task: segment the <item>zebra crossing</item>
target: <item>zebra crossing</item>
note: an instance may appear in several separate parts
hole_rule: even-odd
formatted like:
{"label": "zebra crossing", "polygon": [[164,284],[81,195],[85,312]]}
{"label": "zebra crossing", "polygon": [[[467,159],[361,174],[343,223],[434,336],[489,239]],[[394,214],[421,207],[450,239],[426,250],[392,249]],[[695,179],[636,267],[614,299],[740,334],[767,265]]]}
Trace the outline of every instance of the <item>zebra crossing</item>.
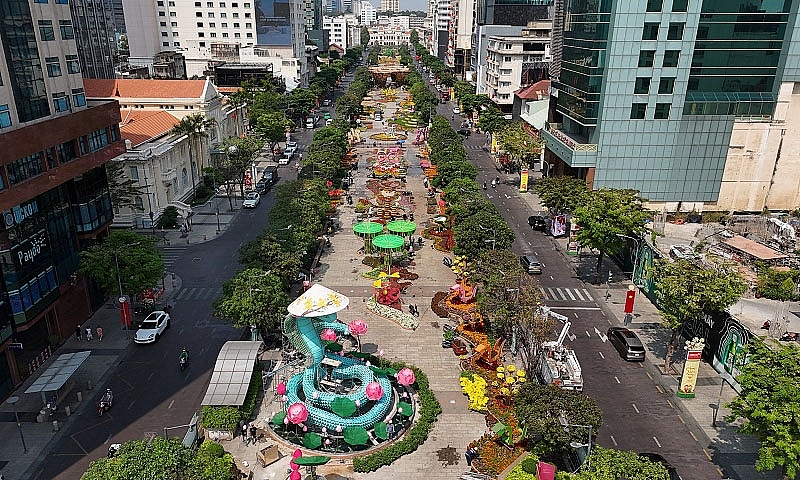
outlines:
{"label": "zebra crossing", "polygon": [[189,301],[194,300],[209,299],[213,300],[221,296],[223,290],[222,287],[181,287],[178,291],[172,298],[179,301]]}
{"label": "zebra crossing", "polygon": [[546,300],[564,302],[594,302],[594,300],[586,288],[570,288],[548,287],[542,287],[541,290]]}
{"label": "zebra crossing", "polygon": [[174,265],[176,261],[187,247],[184,245],[182,246],[165,246],[159,247],[162,253],[162,257],[164,264],[166,270],[171,270]]}
{"label": "zebra crossing", "polygon": [[472,144],[468,145],[464,145],[464,148],[467,150],[476,150],[474,151],[482,150],[482,146],[481,145],[477,145]]}

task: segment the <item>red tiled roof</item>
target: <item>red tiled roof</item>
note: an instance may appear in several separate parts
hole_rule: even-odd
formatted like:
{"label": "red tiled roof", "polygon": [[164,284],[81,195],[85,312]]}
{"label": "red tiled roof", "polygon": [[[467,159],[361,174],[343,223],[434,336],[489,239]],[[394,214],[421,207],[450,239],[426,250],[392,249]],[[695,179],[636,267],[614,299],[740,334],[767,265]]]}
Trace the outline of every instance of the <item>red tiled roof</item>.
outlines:
{"label": "red tiled roof", "polygon": [[345,51],[342,47],[335,43],[331,43],[329,47],[329,51],[332,50],[336,50],[340,52],[344,52]]}
{"label": "red tiled roof", "polygon": [[243,89],[240,87],[235,87],[219,86],[221,87],[217,87],[218,92],[222,94],[229,94],[237,92]]}
{"label": "red tiled roof", "polygon": [[138,110],[134,111],[121,111],[122,122],[120,125],[120,132],[124,140],[131,140],[132,147],[142,144],[152,138],[157,137],[171,130],[175,125],[179,123],[178,119],[165,111],[153,111]]}
{"label": "red tiled roof", "polygon": [[548,93],[550,85],[550,80],[542,80],[530,86],[521,88],[513,93],[517,96],[522,99],[532,99],[536,100],[540,99]]}
{"label": "red tiled roof", "polygon": [[90,98],[200,98],[203,94],[205,80],[171,80],[149,79],[87,79],[83,81],[86,97]]}

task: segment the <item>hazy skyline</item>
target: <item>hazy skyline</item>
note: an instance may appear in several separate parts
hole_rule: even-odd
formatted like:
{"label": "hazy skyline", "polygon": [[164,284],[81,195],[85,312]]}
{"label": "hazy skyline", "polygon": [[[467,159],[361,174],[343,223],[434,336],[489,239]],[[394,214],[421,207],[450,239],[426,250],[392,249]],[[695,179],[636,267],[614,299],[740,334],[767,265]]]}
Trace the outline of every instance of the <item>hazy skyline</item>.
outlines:
{"label": "hazy skyline", "polygon": [[[419,11],[426,12],[428,3],[427,0],[400,0],[400,10],[403,11],[409,10],[412,11]],[[377,9],[381,8],[380,7],[380,0],[369,0],[372,5]]]}

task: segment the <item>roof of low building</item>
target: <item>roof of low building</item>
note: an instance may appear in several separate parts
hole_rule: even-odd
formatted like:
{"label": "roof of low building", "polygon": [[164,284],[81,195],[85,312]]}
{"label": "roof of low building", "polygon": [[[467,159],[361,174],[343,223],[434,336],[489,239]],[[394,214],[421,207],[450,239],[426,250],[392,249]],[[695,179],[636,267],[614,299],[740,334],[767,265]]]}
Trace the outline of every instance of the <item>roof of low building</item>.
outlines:
{"label": "roof of low building", "polygon": [[531,85],[521,88],[513,93],[517,96],[522,99],[535,100],[539,100],[548,95],[551,82],[550,80],[542,80]]}
{"label": "roof of low building", "polygon": [[760,260],[776,260],[785,258],[788,256],[767,246],[741,236],[735,235],[734,237],[727,239],[722,242],[727,245],[746,254],[750,255]]}
{"label": "roof of low building", "polygon": [[204,94],[206,80],[172,80],[150,79],[93,79],[85,78],[83,82],[86,98],[163,98],[167,99],[184,98],[201,98]]}
{"label": "roof of low building", "polygon": [[146,142],[153,138],[160,136],[170,131],[173,127],[179,123],[178,119],[165,111],[130,110],[121,112],[123,120],[120,126],[121,137],[125,140],[129,140],[134,147]]}

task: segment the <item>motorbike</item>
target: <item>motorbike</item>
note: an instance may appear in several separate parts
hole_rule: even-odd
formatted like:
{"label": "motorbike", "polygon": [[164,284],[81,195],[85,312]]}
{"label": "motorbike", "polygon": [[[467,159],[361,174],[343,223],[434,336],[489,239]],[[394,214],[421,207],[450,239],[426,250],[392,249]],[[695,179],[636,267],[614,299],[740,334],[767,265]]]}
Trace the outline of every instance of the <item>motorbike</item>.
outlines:
{"label": "motorbike", "polygon": [[780,336],[779,340],[782,341],[797,341],[799,336],[798,332],[785,332]]}
{"label": "motorbike", "polygon": [[111,408],[111,402],[110,402],[105,399],[101,399],[98,405],[98,416],[102,416],[103,414]]}
{"label": "motorbike", "polygon": [[182,357],[179,359],[179,363],[180,369],[181,371],[185,370],[185,369],[188,365],[188,357]]}

